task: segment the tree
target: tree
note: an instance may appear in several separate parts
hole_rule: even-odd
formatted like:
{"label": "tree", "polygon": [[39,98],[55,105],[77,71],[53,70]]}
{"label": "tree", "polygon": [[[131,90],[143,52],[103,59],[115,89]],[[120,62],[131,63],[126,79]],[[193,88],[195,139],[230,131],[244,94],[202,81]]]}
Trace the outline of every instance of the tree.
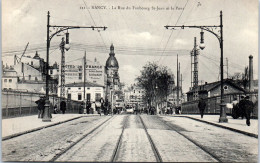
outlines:
{"label": "tree", "polygon": [[145,99],[150,106],[152,102],[155,106],[156,102],[164,100],[167,96],[169,94],[170,86],[173,82],[173,75],[169,69],[165,66],[159,66],[155,63],[148,62],[143,68],[140,75],[136,78],[138,85],[144,89],[146,94],[145,95]]}
{"label": "tree", "polygon": [[248,87],[249,81],[249,72],[248,67],[245,67],[244,72],[245,73],[240,72],[242,73],[235,73],[230,77],[233,81],[234,79],[234,82],[245,89],[249,88]]}

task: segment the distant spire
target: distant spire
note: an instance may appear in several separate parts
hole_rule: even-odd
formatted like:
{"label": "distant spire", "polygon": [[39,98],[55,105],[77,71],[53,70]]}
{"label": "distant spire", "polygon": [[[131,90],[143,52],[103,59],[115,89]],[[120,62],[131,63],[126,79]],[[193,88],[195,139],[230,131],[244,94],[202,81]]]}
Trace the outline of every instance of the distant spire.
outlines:
{"label": "distant spire", "polygon": [[37,51],[36,50],[35,56],[32,58],[36,59],[40,59],[40,58]]}
{"label": "distant spire", "polygon": [[114,54],[114,49],[113,42],[110,47],[110,54]]}

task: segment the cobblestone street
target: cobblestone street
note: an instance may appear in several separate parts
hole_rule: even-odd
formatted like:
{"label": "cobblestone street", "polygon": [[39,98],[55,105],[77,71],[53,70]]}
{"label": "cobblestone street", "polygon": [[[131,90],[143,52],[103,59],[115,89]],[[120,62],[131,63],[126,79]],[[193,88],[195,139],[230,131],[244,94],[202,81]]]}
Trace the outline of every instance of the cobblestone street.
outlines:
{"label": "cobblestone street", "polygon": [[3,161],[92,161],[98,161],[109,162],[113,161],[128,162],[132,161],[143,162],[155,162],[157,161],[170,162],[257,162],[258,146],[258,139],[232,131],[183,117],[148,115],[132,115],[124,114],[122,115],[83,117],[51,127],[43,129],[2,141],[2,150]]}

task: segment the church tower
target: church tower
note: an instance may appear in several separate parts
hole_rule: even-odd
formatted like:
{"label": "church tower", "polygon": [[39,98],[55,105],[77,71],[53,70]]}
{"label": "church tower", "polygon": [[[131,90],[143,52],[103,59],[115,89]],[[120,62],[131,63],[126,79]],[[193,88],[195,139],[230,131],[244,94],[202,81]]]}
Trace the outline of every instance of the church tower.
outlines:
{"label": "church tower", "polygon": [[119,65],[117,60],[115,56],[113,43],[110,47],[110,50],[109,57],[106,62],[106,67],[105,65],[107,77],[106,90],[107,97],[109,100],[110,94],[110,90],[116,91],[114,90],[119,90],[120,81],[118,72],[119,68]]}

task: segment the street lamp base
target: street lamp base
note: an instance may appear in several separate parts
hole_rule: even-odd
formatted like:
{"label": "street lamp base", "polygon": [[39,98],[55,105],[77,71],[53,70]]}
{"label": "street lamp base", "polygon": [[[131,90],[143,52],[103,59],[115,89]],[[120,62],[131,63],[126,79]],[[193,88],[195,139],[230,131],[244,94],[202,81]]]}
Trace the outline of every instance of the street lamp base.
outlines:
{"label": "street lamp base", "polygon": [[227,123],[228,121],[227,117],[220,117],[219,119],[219,123]]}
{"label": "street lamp base", "polygon": [[42,121],[43,122],[51,122],[51,119],[49,118],[45,118],[47,119],[43,118]]}
{"label": "street lamp base", "polygon": [[51,122],[50,107],[50,101],[47,99],[46,98],[45,104],[43,116],[42,121],[45,122]]}

